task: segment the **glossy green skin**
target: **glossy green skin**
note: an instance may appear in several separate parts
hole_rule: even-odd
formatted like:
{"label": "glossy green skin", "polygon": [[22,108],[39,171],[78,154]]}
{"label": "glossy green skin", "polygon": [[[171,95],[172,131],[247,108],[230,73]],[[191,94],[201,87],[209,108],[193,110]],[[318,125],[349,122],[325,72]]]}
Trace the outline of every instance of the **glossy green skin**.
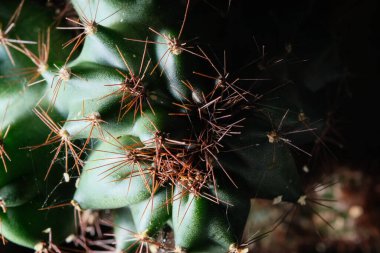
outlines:
{"label": "glossy green skin", "polygon": [[[128,175],[139,172],[137,165],[123,165],[123,160],[119,158],[125,151],[117,147],[117,143],[110,144],[106,143],[102,143],[96,147],[87,161],[80,178],[80,182],[74,198],[81,208],[88,209],[101,209],[118,208],[137,203],[150,197],[150,193],[147,191],[144,180],[140,177],[131,177]],[[137,140],[133,138],[124,137],[118,141],[124,145],[133,145]],[[114,167],[120,163],[124,166]]]}
{"label": "glossy green skin", "polygon": [[6,208],[15,207],[22,205],[29,201],[38,194],[38,188],[33,181],[27,179],[32,177],[28,174],[26,178],[22,178],[14,181],[14,182],[8,184],[0,189],[0,197],[4,204]]}
{"label": "glossy green skin", "polygon": [[[130,177],[131,172],[136,176],[137,166],[122,163],[125,145],[140,144],[154,138],[156,130],[163,132],[178,140],[194,136],[202,125],[198,115],[198,106],[192,97],[192,91],[182,83],[188,80],[198,92],[208,94],[215,84],[215,80],[194,75],[194,71],[218,78],[218,73],[205,59],[184,51],[177,56],[170,52],[163,37],[151,32],[148,27],[172,38],[179,35],[185,7],[181,1],[125,0],[71,0],[82,20],[95,18],[97,25],[95,33],[87,35],[83,44],[65,65],[71,72],[70,78],[62,81],[56,101],[52,104],[60,77],[53,63],[60,68],[64,66],[65,58],[59,56],[50,58],[48,70],[41,74],[46,82],[24,89],[26,80],[22,78],[0,79],[0,104],[2,111],[9,102],[9,115],[2,126],[2,132],[10,123],[12,127],[4,143],[12,158],[12,173],[5,173],[0,162],[0,197],[7,198],[12,207],[7,214],[2,214],[5,229],[4,234],[8,239],[27,247],[32,247],[39,241],[44,240],[39,233],[43,227],[53,221],[36,211],[43,198],[38,187],[28,196],[17,185],[28,175],[40,183],[52,156],[43,148],[32,152],[18,149],[42,143],[50,131],[30,111],[46,92],[42,103],[45,108],[50,104],[56,114],[53,118],[69,132],[73,141],[84,142],[91,136],[93,148],[82,157],[84,165],[75,194],[73,198],[82,209],[115,209],[115,228],[117,251],[126,250],[133,252],[135,247],[129,249],[131,233],[122,228],[154,238],[163,227],[169,224],[174,231],[175,245],[189,252],[228,252],[229,246],[240,241],[249,210],[251,198],[257,197],[271,199],[282,196],[285,201],[295,202],[303,194],[297,165],[293,153],[298,152],[285,143],[269,143],[267,134],[281,126],[288,131],[306,127],[298,118],[298,113],[304,112],[311,117],[313,112],[303,101],[305,93],[293,85],[286,85],[279,90],[276,84],[243,85],[252,92],[265,95],[263,99],[248,102],[228,112],[232,114],[231,122],[244,118],[241,134],[223,138],[221,142],[222,148],[218,158],[223,168],[237,185],[237,189],[219,166],[215,167],[216,182],[207,184],[201,193],[207,193],[217,197],[221,202],[216,204],[209,200],[185,191],[179,183],[162,187],[152,194],[148,189],[152,184],[152,178],[138,176]],[[188,19],[180,39],[181,43],[199,37],[194,45],[200,45],[214,61],[213,54],[218,55],[225,50],[233,52],[236,48],[239,56],[226,66],[239,69],[247,60],[238,47],[241,41],[229,37],[232,28],[228,17],[224,17],[201,1],[192,1]],[[149,41],[142,65],[144,69],[149,59],[153,60],[143,79],[145,95],[142,105],[143,114],[138,107],[136,114],[132,109],[120,118],[120,101],[123,95],[117,91],[125,79],[119,72],[138,75],[143,57],[145,39]],[[14,69],[4,51],[0,46],[0,76]],[[309,133],[290,139],[295,146],[314,142],[314,135]],[[173,103],[191,104],[193,109],[187,117],[169,116],[184,111]],[[67,211],[51,209],[48,217],[66,217],[59,222],[73,220]],[[32,65],[21,53],[14,52],[16,63],[24,67]],[[98,127],[94,127],[85,118],[98,112],[102,121]],[[57,237],[58,241],[71,231],[71,224],[54,224],[50,226],[64,226]],[[58,51],[62,41],[61,31],[54,30],[55,41],[52,50]],[[241,72],[241,77],[250,77],[256,70],[250,67]],[[24,27],[16,31],[31,40]],[[60,179],[62,171],[52,176],[53,183]],[[32,216],[34,220],[28,228],[22,227]],[[193,53],[202,54],[196,47],[188,47]],[[33,159],[42,164],[30,166]],[[38,173],[31,172],[31,167],[38,168]],[[154,73],[150,73],[156,63],[158,67]],[[20,92],[25,99],[21,102],[18,96]],[[216,68],[223,74],[223,70],[215,63]],[[182,193],[181,199],[171,200]],[[29,202],[34,197],[39,201]],[[142,170],[150,165],[144,164]],[[137,42],[129,39],[142,40]]]}
{"label": "glossy green skin", "polygon": [[46,127],[35,115],[28,112],[29,113],[24,113],[25,118],[16,119],[11,123],[9,123],[11,126],[7,136],[4,140],[4,146],[12,161],[7,161],[8,172],[6,172],[1,162],[0,173],[0,187],[4,186],[13,180],[27,174],[34,174],[32,178],[36,178],[36,181],[42,180],[46,172],[46,166],[49,166],[52,155],[50,152],[52,148],[44,147],[31,151],[31,147],[43,143],[46,137],[50,132]]}
{"label": "glossy green skin", "polygon": [[114,224],[115,222],[114,228],[114,232],[116,240],[116,252],[122,252],[123,250],[131,248],[131,250],[133,250],[137,248],[133,246],[134,241],[128,241],[133,238],[133,233],[138,233],[135,231],[137,231],[130,209],[127,207],[124,208],[122,208],[114,210],[113,214]]}
{"label": "glossy green skin", "polygon": [[48,242],[48,234],[43,232],[45,230],[49,228],[51,229],[54,242],[59,242],[64,240],[69,235],[75,232],[74,225],[74,219],[72,209],[71,207],[57,208],[50,210],[39,210],[42,206],[45,200],[39,196],[29,202],[17,207],[9,208],[6,213],[0,213],[2,224],[2,234],[9,240],[20,245],[33,249],[39,242]]}
{"label": "glossy green skin", "polygon": [[[47,181],[43,180],[52,159],[51,147],[43,147],[35,150],[31,147],[43,144],[50,131],[32,111],[49,86],[44,83],[30,87],[26,87],[30,77],[19,75],[23,68],[34,67],[33,63],[22,54],[14,49],[9,49],[16,64],[13,66],[2,45],[0,45],[0,140],[11,160],[6,159],[7,173],[2,162],[0,164],[0,198],[5,206],[6,213],[0,212],[2,235],[9,240],[20,245],[30,248],[41,242],[48,243],[48,235],[42,231],[50,227],[52,229],[54,242],[60,243],[69,235],[74,232],[74,222],[72,208],[68,207],[47,210],[43,211],[39,209],[53,204],[50,198],[54,198],[58,201],[66,201],[72,198],[72,186],[57,187],[62,177],[62,167],[54,165]],[[52,12],[44,7],[26,0],[20,17],[12,31],[8,34],[11,39],[19,36],[24,40],[37,41],[39,31],[45,32],[52,21]],[[49,57],[49,64],[58,63],[64,59],[67,54],[60,50],[60,43],[68,39],[67,32],[57,33],[52,30],[51,35],[51,51],[56,52]],[[2,1],[0,5],[0,22],[4,27],[18,5],[18,1]],[[56,122],[62,120],[61,116],[55,113],[49,114]],[[36,46],[26,45],[32,52],[37,53]],[[3,135],[10,125],[7,136]],[[42,101],[41,105],[46,107],[47,103]],[[38,13],[38,17],[31,14]]]}

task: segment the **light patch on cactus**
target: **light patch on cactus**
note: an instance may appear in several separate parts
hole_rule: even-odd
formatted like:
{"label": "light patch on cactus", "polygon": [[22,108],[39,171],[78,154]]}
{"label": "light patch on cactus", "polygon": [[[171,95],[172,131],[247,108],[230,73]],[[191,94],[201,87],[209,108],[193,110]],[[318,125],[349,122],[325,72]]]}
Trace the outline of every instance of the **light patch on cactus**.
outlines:
{"label": "light patch on cactus", "polygon": [[301,205],[302,206],[304,206],[308,203],[306,202],[307,196],[305,195],[303,195],[299,197],[297,201],[297,203]]}
{"label": "light patch on cactus", "polygon": [[77,189],[79,187],[80,179],[81,178],[77,178],[75,182],[75,188]]}
{"label": "light patch on cactus", "polygon": [[65,242],[68,243],[72,243],[74,240],[75,242],[76,236],[75,234],[71,234],[65,238]]}
{"label": "light patch on cactus", "polygon": [[192,94],[192,98],[195,103],[199,105],[204,104],[204,101],[203,96],[200,90],[196,89],[194,89],[191,94]]}
{"label": "light patch on cactus", "polygon": [[4,214],[5,213],[7,212],[7,208],[6,204],[4,200],[0,198],[0,207]]}
{"label": "light patch on cactus", "polygon": [[70,178],[69,174],[65,172],[63,175],[64,179],[64,180],[66,183],[70,182]]}
{"label": "light patch on cactus", "polygon": [[283,197],[284,196],[280,195],[275,198],[273,200],[272,204],[275,205],[276,205],[282,202]]}
{"label": "light patch on cactus", "polygon": [[58,70],[58,75],[59,79],[63,80],[64,81],[69,81],[71,76],[71,69],[65,66],[64,66],[61,68],[59,68],[55,65]]}
{"label": "light patch on cactus", "polygon": [[[48,67],[48,65],[42,64],[38,66],[37,71],[39,74],[42,74],[47,71]],[[32,83],[30,84],[28,85],[30,86],[34,84],[36,83]]]}

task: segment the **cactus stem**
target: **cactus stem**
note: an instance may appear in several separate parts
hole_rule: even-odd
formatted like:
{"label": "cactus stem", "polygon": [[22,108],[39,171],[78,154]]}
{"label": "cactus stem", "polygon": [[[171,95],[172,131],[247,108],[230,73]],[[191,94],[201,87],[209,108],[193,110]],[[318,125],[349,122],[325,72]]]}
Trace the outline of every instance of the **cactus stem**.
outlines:
{"label": "cactus stem", "polygon": [[53,90],[53,94],[47,111],[50,111],[55,104],[56,101],[58,97],[62,84],[70,80],[72,76],[74,76],[79,79],[83,80],[81,77],[73,73],[70,68],[66,66],[66,63],[63,67],[59,68],[55,63],[54,66],[57,70],[57,71],[54,76],[52,82],[52,86],[54,86]]}
{"label": "cactus stem", "polygon": [[142,231],[144,232],[137,233],[125,228],[123,228],[122,229],[128,231],[126,232],[130,233],[130,239],[125,240],[134,242],[126,249],[125,248],[125,252],[129,252],[129,250],[133,248],[137,245],[138,245],[136,252],[143,252],[143,251],[145,248],[147,253],[151,245],[154,245],[159,248],[162,246],[161,243],[158,242],[153,238],[148,235],[148,230]]}
{"label": "cactus stem", "polygon": [[[219,151],[219,147],[222,147],[220,143],[224,137],[235,135],[238,135],[242,132],[234,130],[242,127],[241,122],[245,120],[245,118],[237,120],[234,122],[228,122],[228,119],[232,117],[232,114],[228,114],[226,109],[228,109],[231,105],[229,96],[225,99],[222,94],[215,95],[214,91],[208,94],[209,95],[200,94],[200,92],[194,88],[190,82],[186,81],[181,81],[192,93],[194,104],[186,98],[183,98],[191,104],[176,105],[189,111],[194,107],[197,109],[199,118],[202,122],[203,126],[201,131],[196,138],[200,148],[199,150],[206,164],[207,171],[211,173],[212,177],[214,177],[213,168],[215,163],[220,167],[236,188],[237,186],[220,163],[216,155]],[[216,200],[218,201],[217,192],[216,194]],[[185,114],[188,118],[190,116]],[[215,184],[215,180],[213,178],[214,184]],[[213,186],[216,190],[216,186]]]}
{"label": "cactus stem", "polygon": [[58,70],[58,75],[59,79],[61,79],[63,81],[69,81],[71,76],[71,72],[70,68],[69,68],[65,66],[61,67],[63,68],[58,68],[56,65],[56,67]]}
{"label": "cactus stem", "polygon": [[42,82],[46,80],[43,79],[36,81],[43,73],[47,71],[48,67],[48,61],[50,49],[50,28],[47,28],[46,42],[44,42],[44,34],[39,32],[38,37],[38,55],[34,54],[31,50],[28,49],[24,43],[21,43],[19,48],[16,49],[29,58],[36,66],[36,68],[26,68],[19,70],[14,71],[14,73],[6,76],[1,77],[10,77],[22,75],[28,76],[28,87]]}
{"label": "cactus stem", "polygon": [[5,201],[2,199],[0,199],[0,208],[2,209],[3,213],[6,213],[7,211],[7,207]]}
{"label": "cactus stem", "polygon": [[45,80],[44,79],[37,81],[36,81],[41,75],[47,71],[48,67],[48,62],[50,51],[50,28],[48,28],[46,34],[46,38],[45,40],[45,36],[41,31],[38,35],[38,43],[37,41],[38,49],[38,55],[35,54],[30,50],[23,44],[21,44],[21,52],[31,60],[36,66],[36,68],[30,71],[24,71],[24,74],[28,74],[32,75],[28,82],[28,86],[31,86],[41,82]]}
{"label": "cactus stem", "polygon": [[65,48],[72,44],[72,43],[76,42],[74,48],[76,49],[84,40],[87,35],[92,35],[96,33],[97,31],[97,25],[98,25],[95,20],[96,16],[93,20],[89,19],[84,15],[82,19],[84,20],[76,20],[66,17],[67,18],[65,19],[78,26],[72,27],[57,27],[57,29],[64,30],[79,30],[84,31],[78,35],[70,40],[64,44],[63,43],[63,48]]}
{"label": "cactus stem", "polygon": [[155,115],[154,109],[153,108],[146,93],[145,87],[143,82],[145,78],[146,74],[151,62],[151,60],[148,61],[144,67],[146,53],[147,51],[147,43],[145,45],[143,53],[138,74],[135,74],[129,65],[127,61],[118,47],[116,46],[118,52],[128,70],[128,74],[116,69],[116,70],[124,79],[123,83],[117,84],[111,84],[105,86],[120,86],[120,88],[113,92],[103,97],[103,98],[108,97],[114,95],[122,95],[120,103],[120,108],[118,117],[118,121],[124,118],[124,117],[129,111],[133,109],[134,121],[139,111],[141,116],[143,113],[143,102],[146,101],[152,113]]}
{"label": "cactus stem", "polygon": [[162,55],[157,63],[153,68],[150,73],[150,75],[154,75],[153,74],[160,64],[160,63],[164,62],[164,66],[160,74],[160,76],[162,76],[166,63],[170,55],[167,53],[170,53],[177,56],[183,53],[183,51],[187,52],[200,58],[204,58],[203,56],[189,49],[192,47],[187,46],[187,42],[181,43],[178,38],[173,38],[169,35],[166,35],[159,32],[150,27],[149,26],[149,30],[165,40],[165,42],[143,40],[128,38],[124,38],[129,41],[145,43],[159,45],[166,45],[168,48]]}
{"label": "cactus stem", "polygon": [[88,115],[89,116],[84,116],[85,110],[84,106],[84,102],[83,101],[82,108],[82,112],[83,118],[79,119],[67,120],[64,122],[88,122],[88,124],[81,130],[79,131],[82,131],[90,127],[89,134],[78,156],[79,158],[82,155],[90,141],[93,136],[93,133],[96,128],[97,131],[100,139],[105,140],[106,138],[104,134],[104,132],[101,126],[101,124],[106,123],[106,121],[102,120],[99,112],[94,112]]}
{"label": "cactus stem", "polygon": [[[117,143],[115,144],[111,143],[104,140],[106,142],[117,147],[119,149],[119,153],[118,151],[110,153],[118,156],[110,158],[110,162],[101,165],[96,167],[91,168],[88,170],[93,170],[108,167],[106,170],[101,172],[100,175],[104,175],[102,179],[106,178],[124,166],[132,166],[133,168],[137,168],[137,170],[134,169],[129,173],[119,180],[132,180],[132,178],[136,176],[140,176],[143,180],[145,186],[148,191],[152,193],[152,191],[149,185],[148,180],[145,175],[149,173],[149,169],[144,169],[143,165],[150,163],[152,158],[155,155],[147,150],[142,151],[132,145],[130,146],[125,146],[122,144],[115,138],[112,135],[111,138]],[[100,152],[109,153],[108,151],[97,150]],[[130,187],[128,187],[126,195],[128,195]],[[129,182],[129,186],[132,184]],[[91,161],[96,161],[95,159]]]}
{"label": "cactus stem", "polygon": [[[206,171],[202,171],[200,165],[204,163],[202,152],[198,150],[188,150],[189,141],[178,141],[167,138],[164,133],[156,132],[155,137],[144,142],[142,147],[138,147],[134,145],[130,146],[124,146],[120,143],[117,145],[121,152],[111,152],[119,157],[110,158],[110,162],[90,169],[95,169],[107,167],[107,170],[101,172],[105,178],[109,176],[123,166],[130,166],[138,168],[119,180],[131,179],[136,176],[140,176],[144,182],[146,188],[152,195],[162,186],[167,184],[180,185],[189,193],[206,198],[215,203],[219,203],[218,197],[206,193],[202,193],[201,189],[206,186],[211,177],[216,185],[211,165],[206,165]],[[180,199],[186,195],[182,194],[179,197]],[[152,187],[148,184],[152,180]],[[107,152],[100,150],[98,152]],[[117,144],[117,139],[114,138]]]}
{"label": "cactus stem", "polygon": [[2,228],[2,220],[0,216],[0,238],[3,245],[5,245],[7,241],[6,242],[5,236],[4,238],[2,231],[3,233]]}
{"label": "cactus stem", "polygon": [[104,18],[99,21],[96,21],[99,7],[100,0],[98,0],[95,12],[94,17],[88,18],[85,14],[81,7],[79,7],[80,11],[80,16],[81,16],[79,20],[75,20],[67,17],[65,19],[78,26],[72,27],[57,27],[57,29],[64,30],[78,30],[82,31],[80,34],[63,44],[63,48],[65,48],[69,46],[75,42],[75,43],[71,51],[67,60],[67,61],[85,40],[86,37],[92,35],[96,34],[98,25],[104,21],[111,17],[115,14],[120,11],[120,9],[116,11],[110,15]]}
{"label": "cactus stem", "polygon": [[[55,143],[59,143],[58,147],[54,150],[56,151],[46,175],[44,180],[46,180],[49,174],[52,167],[56,161],[61,150],[64,146],[65,154],[65,165],[66,163],[65,169],[67,174],[69,165],[68,162],[68,156],[70,151],[74,159],[75,165],[74,165],[77,169],[79,176],[80,174],[80,167],[82,166],[82,162],[76,150],[81,150],[80,148],[71,142],[71,135],[66,129],[62,128],[56,123],[52,120],[50,116],[43,109],[39,107],[38,109],[33,109],[33,111],[45,124],[51,131],[46,141],[42,144],[27,148],[31,148],[33,150],[41,147],[50,145]],[[54,132],[55,136],[51,136]]]}
{"label": "cactus stem", "polygon": [[3,126],[8,109],[9,104],[7,104],[6,108],[5,108],[2,120],[0,126],[0,157],[2,161],[5,171],[6,173],[8,170],[6,160],[11,161],[11,159],[7,152],[6,151],[4,145],[4,141],[6,138],[9,132],[11,125],[8,125],[3,135]]}
{"label": "cactus stem", "polygon": [[[148,41],[148,43],[150,43],[160,45],[166,45],[168,49],[165,51],[159,60],[150,73],[150,75],[154,75],[153,74],[159,65],[163,62],[164,62],[162,70],[160,74],[161,77],[163,73],[165,68],[165,66],[167,61],[170,56],[171,55],[167,53],[171,53],[171,54],[176,56],[180,55],[184,52],[190,53],[191,54],[197,57],[205,59],[205,57],[198,53],[190,49],[193,47],[187,46],[188,42],[180,42],[180,38],[178,37],[173,37],[170,35],[168,35],[161,33],[150,27],[148,29],[160,37],[164,39],[165,42],[156,42]],[[137,41],[139,40],[135,40],[133,41]]]}
{"label": "cactus stem", "polygon": [[6,173],[8,170],[6,162],[6,158],[9,161],[11,161],[10,157],[7,153],[5,149],[3,141],[0,138],[0,156]]}
{"label": "cactus stem", "polygon": [[[202,55],[204,59],[206,59],[211,66],[217,74],[217,76],[215,77],[205,74],[197,72],[194,71],[193,73],[199,76],[201,76],[210,79],[214,79],[215,81],[214,89],[211,93],[210,91],[210,96],[213,96],[216,91],[216,90],[221,89],[221,93],[229,92],[229,90],[232,90],[232,94],[236,94],[240,99],[236,101],[238,102],[241,100],[248,102],[247,95],[252,95],[251,93],[237,86],[236,84],[240,79],[241,78],[237,78],[231,82],[232,81],[228,81],[230,74],[227,70],[227,62],[226,51],[224,51],[223,58],[223,69],[222,71],[218,70],[218,69],[215,64],[211,61],[210,57],[198,46],[198,48]],[[248,80],[252,80],[250,79],[245,79]]]}
{"label": "cactus stem", "polygon": [[82,18],[78,20],[76,20],[66,17],[66,20],[78,26],[73,27],[57,27],[57,29],[62,30],[77,30],[82,31],[80,34],[63,44],[63,48],[65,48],[69,46],[75,42],[75,43],[70,53],[70,57],[73,54],[84,41],[87,35],[92,35],[96,33],[97,31],[97,25],[98,25],[96,21],[97,11],[98,13],[99,0],[98,2],[94,19],[89,19],[83,12],[83,10],[81,14]]}
{"label": "cactus stem", "polygon": [[180,55],[183,51],[187,51],[183,48],[186,44],[187,43],[180,43],[180,39],[183,33],[183,32],[187,18],[188,13],[190,4],[190,0],[187,0],[186,9],[185,7],[185,12],[182,24],[177,38],[171,38],[171,36],[169,35],[165,35],[161,34],[154,30],[155,29],[149,28],[152,32],[153,32],[164,38],[167,42],[168,50],[174,55]]}
{"label": "cactus stem", "polygon": [[184,51],[200,58],[204,58],[205,57],[190,49],[192,47],[187,46],[188,42],[181,42],[181,37],[183,33],[188,14],[190,4],[190,0],[187,0],[185,11],[184,18],[182,22],[180,30],[177,37],[173,36],[169,34],[164,34],[159,32],[153,28],[149,26],[149,30],[158,36],[162,38],[165,42],[152,41],[127,38],[124,39],[136,42],[143,42],[151,44],[162,45],[166,45],[167,49],[162,55],[159,60],[150,73],[152,75],[160,64],[164,61],[164,65],[160,75],[162,75],[167,61],[170,55],[168,53],[176,56],[181,55]]}
{"label": "cactus stem", "polygon": [[[294,134],[308,132],[312,132],[316,130],[316,128],[309,129],[311,128],[304,129],[285,132],[281,132],[282,127],[285,120],[289,112],[289,109],[287,109],[282,118],[276,129],[272,129],[268,134],[267,132],[268,142],[275,145],[276,144],[282,142],[291,147],[305,154],[310,157],[312,156],[311,154],[299,147],[294,144],[293,144],[291,140],[287,138],[284,138],[284,136]],[[270,115],[268,114],[270,120],[272,121]],[[275,160],[275,155],[274,153],[273,160]]]}

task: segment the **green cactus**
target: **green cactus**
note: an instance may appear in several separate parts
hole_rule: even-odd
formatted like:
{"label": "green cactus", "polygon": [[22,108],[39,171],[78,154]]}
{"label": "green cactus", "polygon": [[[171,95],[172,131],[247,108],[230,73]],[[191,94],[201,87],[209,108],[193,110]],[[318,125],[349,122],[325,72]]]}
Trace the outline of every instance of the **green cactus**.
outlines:
{"label": "green cactus", "polygon": [[[0,5],[0,201],[1,234],[8,240],[40,252],[54,252],[55,247],[78,232],[74,227],[73,206],[79,212],[86,210],[112,210],[117,252],[131,252],[145,250],[155,252],[220,252],[237,253],[248,252],[250,242],[242,243],[242,237],[252,198],[265,198],[304,204],[299,161],[310,156],[311,149],[323,124],[315,125],[312,120],[320,117],[309,90],[286,80],[286,71],[264,56],[258,60],[259,64],[246,64],[252,61],[250,25],[236,18],[244,10],[244,3],[229,8],[229,1],[221,1],[212,6],[202,1],[71,0],[78,17],[70,15],[57,26],[53,10],[36,1],[28,0],[19,2],[3,0]],[[172,239],[162,231],[169,227]],[[229,9],[229,15],[222,14]]]}

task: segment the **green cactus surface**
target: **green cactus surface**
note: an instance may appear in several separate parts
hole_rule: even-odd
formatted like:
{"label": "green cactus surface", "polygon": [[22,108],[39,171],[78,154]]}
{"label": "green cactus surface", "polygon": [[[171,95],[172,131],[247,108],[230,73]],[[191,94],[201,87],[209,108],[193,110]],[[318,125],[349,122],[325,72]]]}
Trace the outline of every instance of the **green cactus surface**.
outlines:
{"label": "green cactus surface", "polygon": [[91,247],[84,234],[81,217],[87,211],[105,213],[116,240],[111,247],[114,252],[192,252],[239,253],[248,252],[253,241],[242,242],[251,199],[261,198],[303,205],[307,203],[301,176],[302,167],[312,156],[313,148],[324,125],[312,91],[288,80],[285,61],[290,52],[285,50],[278,60],[269,59],[264,53],[255,51],[252,20],[245,14],[244,1],[231,5],[230,1],[209,1],[135,0],[72,0],[61,8],[48,6],[45,1],[23,0],[1,0],[0,8],[0,232],[5,239],[40,252],[55,252],[65,240],[88,251]]}

